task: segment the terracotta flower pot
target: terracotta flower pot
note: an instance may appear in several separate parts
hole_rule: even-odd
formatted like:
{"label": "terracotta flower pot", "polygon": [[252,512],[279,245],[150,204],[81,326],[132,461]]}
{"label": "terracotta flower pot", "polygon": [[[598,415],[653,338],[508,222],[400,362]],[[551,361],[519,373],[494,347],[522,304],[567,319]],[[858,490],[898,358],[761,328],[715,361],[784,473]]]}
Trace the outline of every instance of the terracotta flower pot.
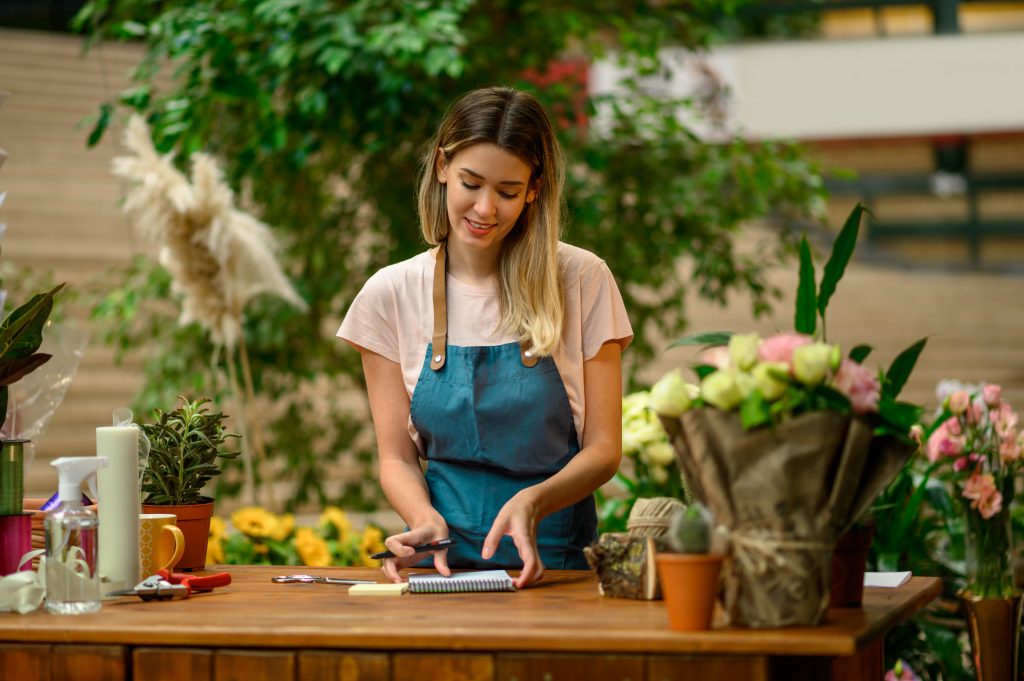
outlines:
{"label": "terracotta flower pot", "polygon": [[185,536],[185,548],[181,558],[172,569],[179,571],[201,570],[205,567],[210,521],[213,514],[214,501],[204,503],[188,505],[166,505],[142,504],[142,513],[173,513],[177,518],[176,524]]}
{"label": "terracotta flower pot", "polygon": [[718,580],[724,556],[716,554],[686,554],[658,553],[657,558],[660,585],[668,613],[671,629],[679,631],[695,631],[709,629],[718,592]]}
{"label": "terracotta flower pot", "polygon": [[858,607],[862,604],[864,579],[867,560],[875,529],[871,525],[852,529],[838,539],[833,551],[832,563],[830,607]]}

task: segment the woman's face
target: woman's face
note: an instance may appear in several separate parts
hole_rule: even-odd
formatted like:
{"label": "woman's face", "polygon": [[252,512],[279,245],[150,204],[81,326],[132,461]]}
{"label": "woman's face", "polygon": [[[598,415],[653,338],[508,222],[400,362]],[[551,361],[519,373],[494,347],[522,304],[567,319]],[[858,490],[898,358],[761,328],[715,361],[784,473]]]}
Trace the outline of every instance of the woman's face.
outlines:
{"label": "woman's face", "polygon": [[481,251],[492,255],[497,253],[503,240],[515,225],[526,204],[536,199],[536,189],[530,186],[531,167],[520,158],[491,144],[481,143],[463,149],[447,162],[440,156],[436,179],[447,187],[447,209],[451,230],[448,243],[456,243],[470,252]]}

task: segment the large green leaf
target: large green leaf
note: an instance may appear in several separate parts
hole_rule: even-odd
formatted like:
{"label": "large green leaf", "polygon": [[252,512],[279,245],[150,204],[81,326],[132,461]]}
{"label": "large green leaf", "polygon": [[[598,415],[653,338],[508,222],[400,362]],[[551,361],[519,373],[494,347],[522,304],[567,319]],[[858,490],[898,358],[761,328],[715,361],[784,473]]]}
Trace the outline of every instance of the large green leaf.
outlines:
{"label": "large green leaf", "polygon": [[813,335],[816,329],[815,272],[809,244],[804,236],[800,244],[800,258],[799,279],[797,293],[794,328],[799,333]]}
{"label": "large green leaf", "polygon": [[828,303],[842,277],[855,249],[862,214],[864,210],[863,205],[858,204],[852,211],[842,229],[834,242],[830,256],[825,266],[817,300],[817,308],[820,315],[824,319]]}
{"label": "large green leaf", "polygon": [[41,353],[37,353],[23,359],[0,359],[0,385],[7,386],[12,384],[40,366],[45,363],[51,358],[51,354]]}
{"label": "large green leaf", "polygon": [[33,355],[42,343],[42,329],[52,309],[54,295],[64,287],[63,283],[48,292],[35,295],[26,303],[15,310],[0,323],[0,359],[23,359]]}
{"label": "large green leaf", "polygon": [[702,332],[688,335],[680,338],[671,343],[669,347],[692,346],[697,345],[718,346],[727,345],[734,332]]}
{"label": "large green leaf", "polygon": [[912,372],[920,355],[927,343],[927,337],[921,339],[917,342],[903,351],[895,358],[886,374],[884,383],[881,390],[883,399],[887,398],[894,401],[901,391]]}

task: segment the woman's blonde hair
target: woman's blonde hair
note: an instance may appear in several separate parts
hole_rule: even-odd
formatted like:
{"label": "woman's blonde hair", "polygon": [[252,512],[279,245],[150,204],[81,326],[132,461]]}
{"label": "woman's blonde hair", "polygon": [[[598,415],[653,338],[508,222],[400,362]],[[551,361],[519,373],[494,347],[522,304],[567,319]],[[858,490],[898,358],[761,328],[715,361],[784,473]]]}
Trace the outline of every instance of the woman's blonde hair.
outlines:
{"label": "woman's blonde hair", "polygon": [[532,95],[505,87],[491,87],[468,92],[451,106],[424,154],[418,196],[418,211],[423,238],[432,246],[445,242],[450,229],[446,200],[446,185],[438,181],[436,171],[442,153],[444,162],[450,162],[463,148],[482,143],[492,144],[522,159],[531,169],[529,188],[538,191],[533,201],[525,204],[517,223],[503,241],[498,274],[501,324],[521,341],[528,343],[537,355],[551,355],[561,338],[564,314],[564,293],[559,270],[557,251],[561,230],[564,170],[561,152],[551,124],[542,106]]}

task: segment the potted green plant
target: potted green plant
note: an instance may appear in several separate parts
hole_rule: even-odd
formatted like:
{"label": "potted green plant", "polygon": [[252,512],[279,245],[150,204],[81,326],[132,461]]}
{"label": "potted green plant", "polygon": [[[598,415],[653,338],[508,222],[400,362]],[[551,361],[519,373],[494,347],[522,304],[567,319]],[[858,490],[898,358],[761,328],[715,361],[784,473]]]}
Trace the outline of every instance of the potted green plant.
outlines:
{"label": "potted green plant", "polygon": [[225,450],[226,439],[239,436],[227,431],[224,426],[225,414],[210,410],[208,397],[192,401],[180,396],[181,404],[170,412],[155,411],[156,423],[141,425],[150,442],[150,450],[142,481],[143,513],[174,513],[177,517],[177,524],[185,536],[185,551],[175,568],[179,570],[204,569],[210,520],[213,514],[214,499],[203,495],[203,488],[213,477],[220,474],[218,459],[236,458],[240,452]]}
{"label": "potted green plant", "polygon": [[712,515],[701,503],[694,503],[676,512],[673,517],[668,534],[664,537],[668,551],[658,550],[657,559],[660,584],[672,629],[680,631],[693,631],[709,629],[718,592],[718,580],[724,556],[711,552]]}

